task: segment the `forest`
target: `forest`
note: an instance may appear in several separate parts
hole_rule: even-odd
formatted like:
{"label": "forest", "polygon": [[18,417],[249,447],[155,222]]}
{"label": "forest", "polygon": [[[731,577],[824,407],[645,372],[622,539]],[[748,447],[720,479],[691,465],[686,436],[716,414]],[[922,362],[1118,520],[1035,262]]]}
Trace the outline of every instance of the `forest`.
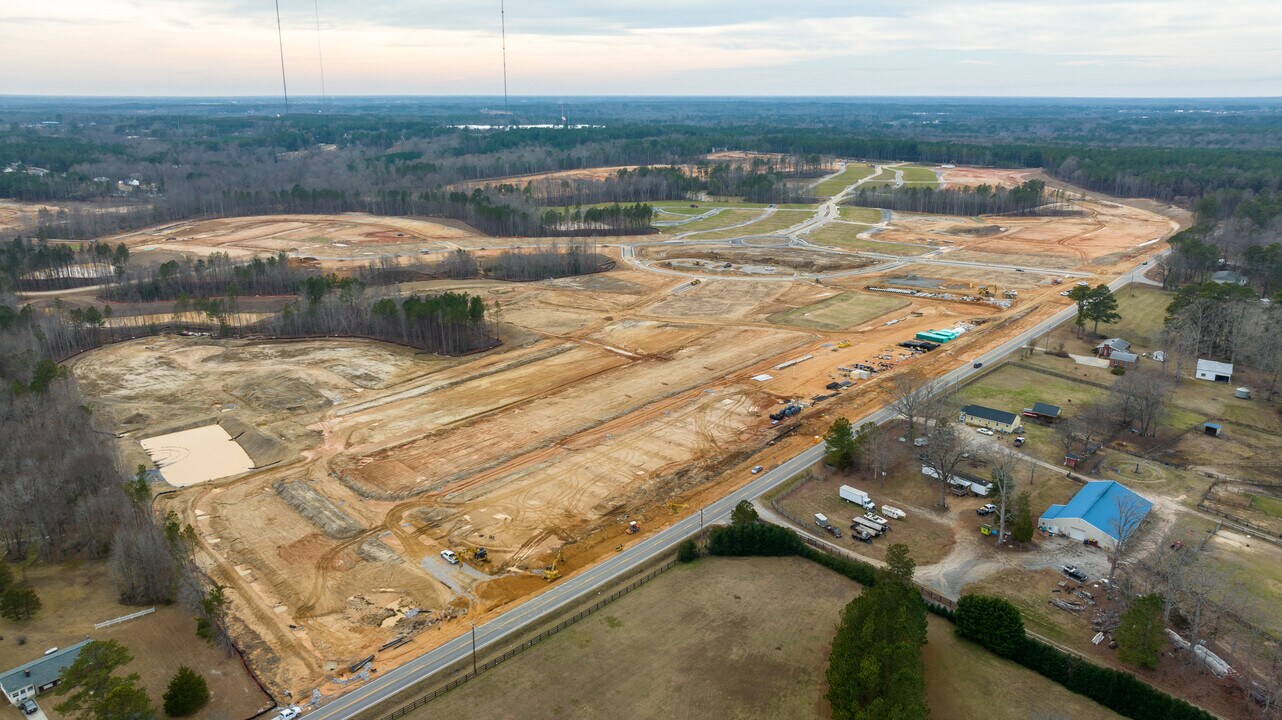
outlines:
{"label": "forest", "polygon": [[1029,180],[1014,188],[994,187],[984,184],[975,187],[953,188],[913,187],[915,186],[861,188],[858,193],[846,199],[844,204],[908,212],[945,214],[967,216],[998,214],[1058,214],[1071,211],[1067,207],[1065,194],[1057,189],[1047,194],[1044,181]]}

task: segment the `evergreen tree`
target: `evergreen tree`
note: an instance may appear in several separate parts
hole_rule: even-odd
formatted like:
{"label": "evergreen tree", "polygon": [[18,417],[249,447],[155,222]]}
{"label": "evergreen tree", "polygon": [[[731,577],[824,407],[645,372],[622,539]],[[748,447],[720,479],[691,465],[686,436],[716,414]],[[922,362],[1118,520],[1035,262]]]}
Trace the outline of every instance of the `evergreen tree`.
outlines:
{"label": "evergreen tree", "polygon": [[1098,325],[1102,322],[1106,324],[1114,324],[1122,319],[1116,298],[1106,284],[1100,284],[1089,293],[1086,307],[1088,318],[1094,322],[1093,332],[1098,334]]}
{"label": "evergreen tree", "polygon": [[210,692],[204,677],[186,665],[181,665],[171,680],[163,699],[165,713],[172,717],[182,717],[191,715],[205,706],[210,701]]}
{"label": "evergreen tree", "polygon": [[832,424],[824,437],[826,453],[825,458],[827,463],[840,470],[848,470],[854,467],[856,458],[856,442],[850,421],[843,417],[838,417]]}
{"label": "evergreen tree", "polygon": [[759,517],[757,512],[750,500],[741,500],[732,511],[731,520],[731,524],[735,526],[748,525],[754,524],[758,522]]}
{"label": "evergreen tree", "polygon": [[1025,629],[1020,610],[1005,599],[989,596],[968,594],[961,597],[957,604],[954,619],[958,635],[978,643],[1001,657],[1013,658],[1025,641]]}
{"label": "evergreen tree", "polygon": [[1014,507],[1014,519],[1010,530],[1012,542],[1021,543],[1031,542],[1035,529],[1035,525],[1031,514],[1031,500],[1028,492],[1024,491],[1017,496]]}
{"label": "evergreen tree", "polygon": [[1160,595],[1152,594],[1138,597],[1128,610],[1121,615],[1119,626],[1113,635],[1118,644],[1118,658],[1124,662],[1150,669],[1157,668],[1159,651],[1168,642],[1163,621],[1164,600]]}
{"label": "evergreen tree", "polygon": [[91,642],[82,648],[77,658],[65,671],[60,684],[53,694],[69,697],[54,707],[57,712],[82,720],[154,720],[155,715],[145,690],[137,685],[140,678],[136,673],[122,677],[114,675],[114,671],[128,664],[134,658],[124,646],[113,640]]}
{"label": "evergreen tree", "polygon": [[28,587],[11,586],[0,595],[0,616],[15,621],[29,619],[40,610],[42,604],[35,590]]}
{"label": "evergreen tree", "polygon": [[12,570],[8,564],[3,558],[0,558],[0,595],[8,590],[13,583],[13,575]]}

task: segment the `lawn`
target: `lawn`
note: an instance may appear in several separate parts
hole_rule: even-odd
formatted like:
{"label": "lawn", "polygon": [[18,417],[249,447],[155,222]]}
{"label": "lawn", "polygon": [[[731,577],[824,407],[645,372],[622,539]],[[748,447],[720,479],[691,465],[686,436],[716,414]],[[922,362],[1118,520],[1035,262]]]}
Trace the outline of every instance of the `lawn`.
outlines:
{"label": "lawn", "polygon": [[[1065,417],[1073,415],[1075,408],[1098,402],[1106,397],[1107,392],[1103,389],[1011,364],[1002,366],[967,385],[952,396],[953,403],[958,407],[967,404],[974,403],[1017,414],[1039,401],[1061,407]],[[1074,365],[1088,371],[1096,369]],[[1103,377],[1111,377],[1105,372]]]}
{"label": "lawn", "polygon": [[[772,234],[803,222],[810,218],[812,214],[806,211],[784,210],[778,210],[772,214],[745,226],[725,229],[704,231],[692,236],[690,240],[722,239],[756,235],[765,235]],[[684,226],[688,232],[690,226]]]}
{"label": "lawn", "polygon": [[734,209],[730,210],[721,210],[709,217],[686,224],[661,228],[661,232],[668,234],[673,234],[707,230],[713,230],[750,221],[762,216],[764,212],[754,209]]}
{"label": "lawn", "polygon": [[[192,613],[179,605],[157,607],[155,613],[96,631],[92,624],[129,614],[145,608],[121,605],[116,599],[103,562],[82,562],[53,565],[39,564],[27,571],[28,580],[41,597],[42,609],[32,620],[21,622],[0,620],[0,668],[5,669],[36,658],[48,647],[65,647],[88,637],[95,640],[114,639],[126,646],[134,657],[125,672],[138,673],[153,702],[158,704],[177,666],[183,663],[198,670],[206,679],[214,698],[199,717],[215,720],[241,720],[271,706],[270,699],[258,688],[235,655],[229,655],[197,637]],[[62,720],[62,716],[50,710],[59,700],[45,699],[40,705],[52,720]],[[21,577],[22,571],[15,568],[15,574]]]}
{"label": "lawn", "polygon": [[938,720],[957,718],[983,718],[987,720],[1029,720],[1044,712],[1049,717],[1065,717],[1077,720],[1112,720],[1121,716],[1029,670],[999,658],[976,644],[957,637],[952,624],[931,615],[928,619],[928,642],[924,649],[926,672],[926,689],[932,717]]}
{"label": "lawn", "polygon": [[938,176],[934,170],[929,168],[914,166],[906,166],[899,168],[903,174],[903,178],[906,185],[921,186],[937,186],[939,182]]}
{"label": "lawn", "polygon": [[1282,518],[1282,500],[1271,497],[1252,494],[1250,496],[1250,503],[1252,508],[1269,516],[1277,518]]}
{"label": "lawn", "polygon": [[883,221],[883,213],[881,209],[855,206],[843,206],[839,208],[840,219],[856,223],[869,224],[877,224]]}
{"label": "lawn", "polygon": [[841,173],[823,181],[814,187],[812,191],[816,197],[831,197],[837,194],[847,187],[872,174],[874,170],[873,166],[862,163],[848,163]]}
{"label": "lawn", "polygon": [[804,306],[769,316],[768,321],[777,324],[831,331],[838,331],[858,326],[868,321],[909,304],[907,300],[897,297],[848,292]]}
{"label": "lawn", "polygon": [[858,234],[873,229],[868,225],[840,222],[831,222],[804,236],[807,241],[816,244],[834,247],[895,255],[912,256],[924,254],[935,249],[928,246],[887,242],[858,238]]}
{"label": "lawn", "polygon": [[1154,288],[1138,287],[1133,285],[1115,293],[1122,320],[1113,325],[1100,324],[1099,333],[1109,337],[1120,337],[1140,346],[1144,350],[1160,349],[1160,336],[1165,320],[1165,311],[1175,294]]}
{"label": "lawn", "polygon": [[839,612],[858,592],[858,585],[813,563],[794,558],[706,558],[688,565],[680,565],[593,615],[405,717],[415,720],[434,718],[600,718],[629,717],[801,718],[827,715],[824,674]]}

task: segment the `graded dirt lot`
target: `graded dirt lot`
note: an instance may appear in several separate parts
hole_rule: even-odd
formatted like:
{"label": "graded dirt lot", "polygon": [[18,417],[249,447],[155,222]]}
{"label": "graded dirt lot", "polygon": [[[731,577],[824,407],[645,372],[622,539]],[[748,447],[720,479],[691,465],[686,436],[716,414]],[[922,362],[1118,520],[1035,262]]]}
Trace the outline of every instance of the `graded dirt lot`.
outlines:
{"label": "graded dirt lot", "polygon": [[[546,586],[545,567],[571,573],[634,539],[623,532],[629,520],[640,520],[643,534],[750,477],[748,467],[781,461],[811,443],[836,413],[859,413],[882,405],[881,378],[906,366],[938,374],[1068,304],[1046,274],[930,262],[936,247],[917,259],[889,262],[834,248],[742,246],[729,237],[715,251],[810,268],[761,277],[744,273],[720,277],[695,267],[660,267],[655,253],[702,252],[709,246],[658,245],[672,236],[613,239],[619,266],[601,274],[530,283],[437,280],[402,284],[399,292],[467,291],[485,299],[504,344],[461,359],[432,356],[385,344],[347,340],[252,342],[169,336],[139,340],[85,353],[70,364],[105,431],[115,431],[128,464],[149,463],[138,440],[218,424],[254,463],[251,472],[175,490],[159,498],[160,509],[177,511],[200,531],[199,561],[234,599],[234,634],[262,679],[277,691],[341,693],[348,665],[400,636],[411,642],[378,657],[381,671],[467,630],[467,618],[486,617]],[[416,219],[341,215],[261,217],[187,223],[125,235],[135,254],[231,252],[246,255],[282,251],[324,259],[332,269],[349,262],[456,247],[496,248],[534,241],[484,237],[464,227]],[[920,331],[961,324],[976,328],[939,351],[921,356],[896,345]],[[961,297],[995,282],[1022,293],[1008,309]],[[735,208],[698,222],[709,232],[767,214],[767,210]],[[785,427],[772,427],[767,414],[796,399],[808,408]],[[870,285],[948,291],[949,298],[867,292]],[[962,249],[997,237],[954,232]],[[856,362],[878,370],[871,381],[849,376]],[[446,548],[460,553],[465,564],[453,567],[439,557]],[[983,226],[966,218],[946,218],[946,226]],[[828,211],[788,211],[799,222]],[[489,561],[477,562],[470,551],[484,547]],[[838,392],[827,386],[848,379],[853,385]],[[1135,215],[1169,229],[1166,219]]]}
{"label": "graded dirt lot", "polygon": [[[43,608],[33,619],[21,622],[0,619],[0,665],[7,669],[37,658],[48,648],[68,646],[85,639],[118,641],[129,649],[134,658],[124,671],[138,674],[151,699],[158,704],[175,670],[184,663],[204,675],[213,698],[199,716],[211,720],[243,720],[273,706],[270,698],[257,686],[238,657],[221,650],[196,636],[194,616],[182,605],[158,606],[155,613],[96,630],[94,624],[134,613],[147,608],[119,604],[103,562],[92,561],[58,565],[38,564],[25,571],[31,586],[39,593]],[[41,698],[40,705],[51,720],[63,720],[64,716],[51,710],[62,698],[47,696]],[[21,717],[15,710],[11,717]]]}
{"label": "graded dirt lot", "polygon": [[949,168],[940,167],[936,169],[941,181],[941,185],[945,187],[976,187],[980,185],[988,185],[994,187],[1014,187],[1030,179],[1035,179],[1041,172],[1037,170],[1017,170],[970,167],[962,166]]}

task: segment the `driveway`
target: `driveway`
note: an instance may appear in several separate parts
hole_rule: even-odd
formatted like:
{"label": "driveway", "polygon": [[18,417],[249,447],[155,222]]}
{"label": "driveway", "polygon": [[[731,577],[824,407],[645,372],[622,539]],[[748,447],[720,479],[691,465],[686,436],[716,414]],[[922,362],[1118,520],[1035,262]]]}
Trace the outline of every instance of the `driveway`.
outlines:
{"label": "driveway", "polygon": [[37,699],[37,710],[34,714],[26,715],[17,707],[6,704],[9,710],[4,716],[6,718],[22,718],[25,720],[49,720],[41,707],[40,709],[40,701]]}

